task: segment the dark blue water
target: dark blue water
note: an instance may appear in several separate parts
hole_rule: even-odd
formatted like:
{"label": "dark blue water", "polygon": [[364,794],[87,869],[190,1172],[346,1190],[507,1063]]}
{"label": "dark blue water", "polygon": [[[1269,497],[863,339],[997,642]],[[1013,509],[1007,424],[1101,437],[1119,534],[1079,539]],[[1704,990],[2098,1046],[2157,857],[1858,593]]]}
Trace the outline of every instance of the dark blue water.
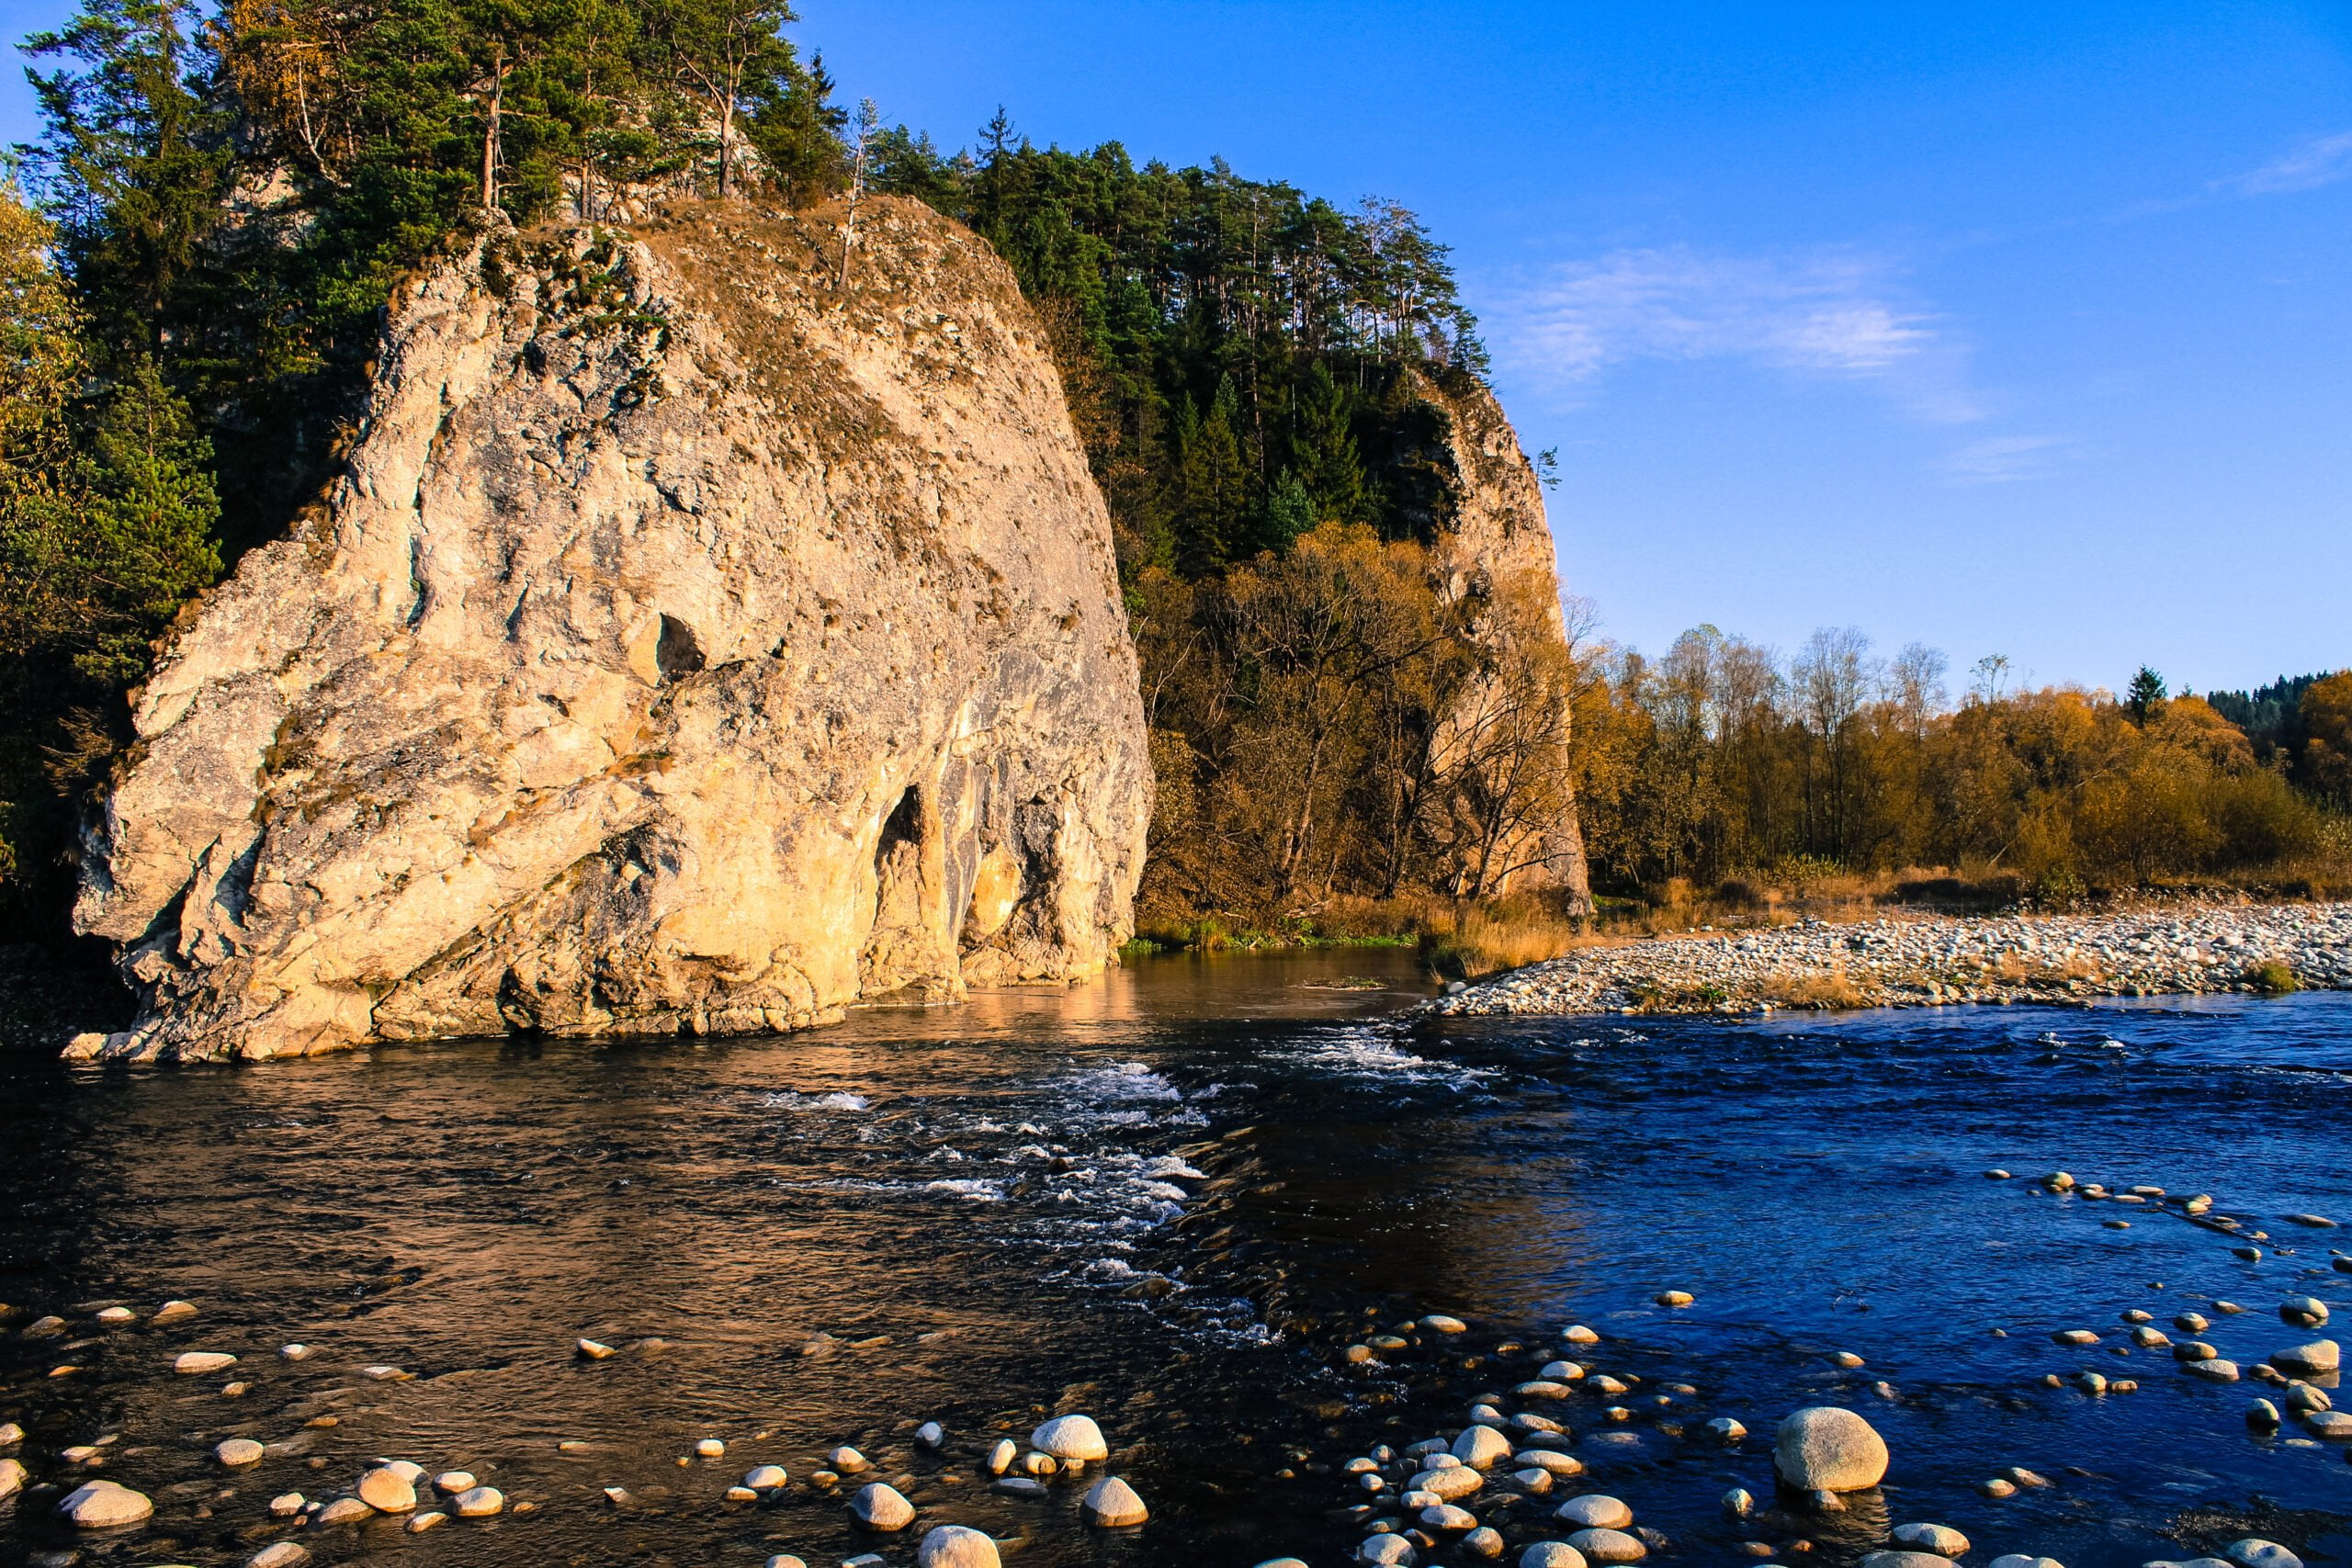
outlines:
{"label": "dark blue water", "polygon": [[[876,1010],[814,1035],[710,1043],[458,1043],[244,1068],[77,1074],[43,1063],[0,1067],[0,1298],[17,1309],[0,1345],[0,1418],[22,1423],[33,1481],[63,1489],[101,1472],[155,1498],[153,1522],[102,1539],[52,1522],[54,1493],[26,1493],[0,1524],[0,1560],[72,1551],[91,1563],[232,1563],[288,1535],[324,1562],[755,1563],[779,1551],[826,1565],[863,1550],[910,1563],[915,1536],[866,1537],[808,1475],[834,1443],[858,1444],[933,1522],[983,1525],[1019,1563],[1250,1563],[1282,1551],[1337,1564],[1364,1534],[1349,1456],[1461,1427],[1472,1398],[1532,1377],[1573,1322],[1604,1336],[1574,1359],[1639,1380],[1617,1425],[1590,1394],[1538,1408],[1572,1426],[1591,1488],[1622,1497],[1670,1542],[1655,1560],[1846,1562],[1909,1519],[1958,1526],[1979,1562],[2013,1550],[2115,1568],[2263,1534],[2321,1562],[2352,1557],[2352,1471],[2340,1444],[2248,1431],[2243,1411],[2262,1387],[2191,1380],[2161,1350],[2119,1355],[2124,1310],[2213,1314],[2206,1337],[2243,1365],[2314,1335],[2278,1320],[2278,1299],[2306,1292],[2352,1310],[2352,1277],[2330,1267],[2332,1233],[2282,1223],[2290,1212],[2352,1219],[2352,997],[1916,1012],[1819,1020],[1416,1021],[1394,1015],[1418,981],[1405,960],[1348,953],[1152,963],[1081,991],[1009,993],[956,1010]],[[1813,1402],[1863,1410],[1894,1455],[1885,1491],[1841,1517],[1723,1515],[1729,1485],[1770,1497],[1772,1423]],[[1089,1530],[1070,1486],[1034,1502],[990,1492],[978,1453],[1070,1409],[1095,1414],[1155,1518],[1139,1531]],[[533,1509],[411,1536],[398,1523],[301,1530],[269,1517],[273,1495],[332,1497],[378,1456],[470,1470]],[[2268,1237],[2256,1262],[2183,1218],[1984,1180],[1992,1167],[2207,1193]],[[1344,1346],[1431,1311],[1471,1323],[1367,1368],[1344,1363]],[[191,1323],[101,1331],[92,1314],[116,1301],[145,1316],[168,1296],[199,1305]],[[781,1499],[729,1506],[725,1486],[767,1460],[794,1472]],[[1533,1500],[1481,1512],[1518,1546],[1550,1534]],[[274,1445],[259,1466],[227,1472],[209,1454],[230,1435]],[[2040,1381],[2089,1368],[2142,1387],[2096,1397]],[[1976,1484],[2013,1464],[2054,1483],[1997,1502]],[[181,1349],[238,1353],[229,1373],[175,1377]],[[1699,1430],[1721,1414],[1756,1434],[1727,1449]],[[1371,971],[1400,988],[1346,991],[1317,983]],[[62,1337],[15,1333],[40,1313],[70,1320]],[[571,1355],[583,1334],[623,1348],[604,1362]],[[705,1436],[728,1441],[725,1458],[678,1462]],[[911,1440],[930,1418],[951,1434],[938,1455]],[[2102,1333],[2088,1351],[2051,1342],[2075,1326]],[[61,1450],[108,1438],[93,1468]]]}

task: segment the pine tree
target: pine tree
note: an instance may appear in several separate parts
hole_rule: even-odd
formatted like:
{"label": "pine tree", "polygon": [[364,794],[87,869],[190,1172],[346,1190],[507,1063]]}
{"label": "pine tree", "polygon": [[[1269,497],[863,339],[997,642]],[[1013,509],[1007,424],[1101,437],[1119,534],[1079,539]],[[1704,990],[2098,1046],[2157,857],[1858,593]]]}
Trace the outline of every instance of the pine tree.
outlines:
{"label": "pine tree", "polygon": [[1367,520],[1367,488],[1356,442],[1351,429],[1348,398],[1325,364],[1317,360],[1299,391],[1290,440],[1291,460],[1309,498],[1317,521],[1362,522]]}
{"label": "pine tree", "polygon": [[2151,717],[2161,712],[2168,695],[2166,684],[2163,677],[2152,668],[2144,664],[2137,670],[2130,683],[2124,703],[2135,724],[2144,728]]}

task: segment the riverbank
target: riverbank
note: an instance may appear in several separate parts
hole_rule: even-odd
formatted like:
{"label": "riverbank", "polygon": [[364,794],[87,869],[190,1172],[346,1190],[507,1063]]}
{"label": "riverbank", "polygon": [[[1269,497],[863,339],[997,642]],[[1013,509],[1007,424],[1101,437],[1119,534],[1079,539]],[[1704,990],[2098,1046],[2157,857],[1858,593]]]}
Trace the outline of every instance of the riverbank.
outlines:
{"label": "riverbank", "polygon": [[2276,991],[2298,988],[2352,989],[2352,903],[2319,905],[2208,907],[2088,916],[1908,918],[1684,936],[1582,949],[1495,977],[1429,1004],[1444,1014],[1743,1013],[1786,1008],[1837,1009],[2067,1000],[2103,997]]}

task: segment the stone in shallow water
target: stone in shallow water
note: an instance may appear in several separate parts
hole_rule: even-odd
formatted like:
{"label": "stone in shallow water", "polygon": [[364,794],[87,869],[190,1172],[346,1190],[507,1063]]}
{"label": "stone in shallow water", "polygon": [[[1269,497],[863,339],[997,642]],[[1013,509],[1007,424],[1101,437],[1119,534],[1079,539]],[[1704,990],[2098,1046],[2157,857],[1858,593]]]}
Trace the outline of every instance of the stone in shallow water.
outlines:
{"label": "stone in shallow water", "polygon": [[418,1500],[413,1479],[398,1470],[386,1466],[368,1471],[361,1478],[356,1488],[360,1499],[380,1513],[404,1513],[413,1510]]}
{"label": "stone in shallow water", "polygon": [[152,1326],[164,1326],[191,1319],[198,1314],[198,1309],[189,1302],[175,1299],[164,1302],[150,1320]]}
{"label": "stone in shallow water", "polygon": [[2269,1358],[2273,1365],[2291,1373],[2335,1372],[2340,1367],[2340,1347],[2333,1339],[2320,1339],[2291,1347],[2275,1353]]}
{"label": "stone in shallow water", "polygon": [[109,1480],[97,1480],[86,1483],[68,1494],[58,1505],[58,1511],[80,1528],[96,1529],[112,1528],[141,1522],[153,1515],[153,1502],[145,1495]]}
{"label": "stone in shallow water", "polygon": [[1865,1554],[1860,1560],[1860,1568],[1950,1568],[1950,1560],[1939,1555],[1921,1551],[1881,1551]]}
{"label": "stone in shallow water", "polygon": [[1096,1421],[1081,1413],[1055,1417],[1035,1428],[1031,1437],[1032,1447],[1059,1461],[1097,1461],[1108,1459],[1107,1442]]}
{"label": "stone in shallow water", "polygon": [[1517,1568],[1587,1568],[1585,1557],[1576,1548],[1562,1541],[1541,1541],[1531,1544],[1523,1551]]}
{"label": "stone in shallow water", "polygon": [[404,1528],[408,1533],[422,1534],[447,1523],[450,1516],[445,1512],[435,1510],[415,1514],[408,1519]]}
{"label": "stone in shallow water", "polygon": [[2223,1548],[2222,1556],[2243,1568],[2303,1568],[2299,1555],[2281,1544],[2259,1538],[2243,1538]]}
{"label": "stone in shallow water", "polygon": [[1500,1533],[1490,1527],[1481,1526],[1471,1530],[1462,1538],[1459,1543],[1460,1549],[1475,1557],[1491,1559],[1499,1558],[1506,1549],[1506,1543]]}
{"label": "stone in shallow water", "polygon": [[356,1522],[376,1517],[376,1511],[359,1498],[347,1496],[332,1499],[313,1516],[313,1523],[322,1528]]}
{"label": "stone in shallow water", "polygon": [[2328,1323],[2330,1313],[2325,1303],[2310,1295],[2292,1295],[2282,1300],[2278,1310],[2281,1320],[2294,1326],[2306,1327],[2319,1327]]}
{"label": "stone in shallow water", "polygon": [[201,1375],[220,1371],[234,1364],[238,1359],[235,1355],[222,1352],[183,1352],[175,1359],[173,1369],[175,1373],[186,1375]]}
{"label": "stone in shallow water", "polygon": [[505,1501],[503,1495],[496,1488],[485,1485],[478,1485],[456,1495],[451,1504],[460,1517],[476,1517],[495,1515],[503,1509]]}
{"label": "stone in shallow water", "polygon": [[1491,1426],[1479,1425],[1467,1427],[1457,1437],[1450,1451],[1466,1466],[1487,1470],[1510,1455],[1511,1444],[1502,1432]]}
{"label": "stone in shallow water", "polygon": [[1111,1476],[1097,1482],[1083,1498],[1082,1510],[1091,1523],[1109,1528],[1120,1528],[1142,1524],[1149,1516],[1144,1502],[1129,1484],[1118,1477]]}
{"label": "stone in shallow water", "polygon": [[218,1461],[226,1466],[240,1467],[258,1462],[266,1454],[266,1450],[264,1445],[253,1439],[241,1438],[223,1440],[214,1448],[214,1456]]}
{"label": "stone in shallow water", "polygon": [[478,1479],[472,1472],[461,1470],[451,1470],[440,1473],[433,1478],[432,1484],[435,1490],[445,1495],[455,1495],[469,1490],[478,1484]]}
{"label": "stone in shallow water", "polygon": [[0,1459],[0,1500],[12,1496],[23,1489],[28,1479],[28,1472],[20,1461],[13,1458]]}
{"label": "stone in shallow water", "polygon": [[1466,1332],[1468,1325],[1464,1321],[1449,1315],[1433,1314],[1423,1316],[1419,1322],[1419,1327],[1441,1334],[1456,1335]]}
{"label": "stone in shallow water", "polygon": [[1420,1524],[1429,1530],[1454,1533],[1465,1532],[1478,1527],[1476,1517],[1464,1509],[1451,1504],[1441,1504],[1421,1509],[1418,1517]]}
{"label": "stone in shallow water", "polygon": [[1359,1545],[1356,1555],[1358,1562],[1377,1565],[1381,1568],[1408,1568],[1416,1560],[1416,1552],[1413,1543],[1401,1535],[1386,1534],[1370,1537]]}
{"label": "stone in shallow water", "polygon": [[1970,1550],[1969,1539],[1959,1530],[1947,1526],[1930,1523],[1914,1523],[1897,1527],[1892,1533],[1892,1539],[1900,1545],[1914,1548],[1945,1559],[1957,1559]]}
{"label": "stone in shallow water", "polygon": [[1632,1526],[1634,1517],[1632,1508],[1617,1497],[1598,1494],[1587,1494],[1567,1500],[1555,1510],[1555,1517],[1566,1523],[1587,1527],[1622,1529]]}
{"label": "stone in shallow water", "polygon": [[1018,1456],[1018,1446],[1009,1439],[1001,1439],[991,1447],[986,1461],[986,1467],[991,1474],[1001,1475],[1011,1467]]}
{"label": "stone in shallow water", "polygon": [[745,1474],[742,1483],[745,1487],[757,1491],[771,1490],[787,1485],[788,1474],[785,1467],[773,1464],[763,1464],[753,1468]]}
{"label": "stone in shallow water", "polygon": [[2019,1553],[2012,1553],[1996,1557],[1984,1568],[2064,1568],[2064,1564],[2053,1559]]}
{"label": "stone in shallow water", "polygon": [[1000,1568],[1001,1557],[994,1540],[982,1531],[962,1526],[944,1525],[928,1531],[917,1549],[916,1568]]}
{"label": "stone in shallow water", "polygon": [[1775,1468],[1783,1480],[1798,1490],[1840,1492],[1861,1490],[1875,1486],[1885,1477],[1889,1455],[1883,1440],[1860,1415],[1836,1406],[1814,1406],[1798,1410],[1781,1421],[1777,1432],[1774,1455]]}
{"label": "stone in shallow water", "polygon": [[1628,1563],[1640,1561],[1647,1555],[1647,1547],[1636,1537],[1613,1529],[1589,1529],[1574,1532],[1566,1539],[1590,1563],[1604,1564]]}
{"label": "stone in shallow water", "polygon": [[2184,1371],[2211,1380],[2227,1382],[2239,1380],[2240,1372],[2236,1363],[2217,1357],[2211,1359],[2183,1362],[2182,1366]]}
{"label": "stone in shallow water", "polygon": [[298,1568],[309,1561],[310,1554],[304,1547],[291,1540],[280,1540],[262,1549],[246,1561],[246,1568]]}
{"label": "stone in shallow water", "polygon": [[852,1514],[868,1529],[886,1532],[902,1529],[913,1521],[916,1510],[902,1495],[888,1483],[873,1483],[861,1488],[850,1505]]}

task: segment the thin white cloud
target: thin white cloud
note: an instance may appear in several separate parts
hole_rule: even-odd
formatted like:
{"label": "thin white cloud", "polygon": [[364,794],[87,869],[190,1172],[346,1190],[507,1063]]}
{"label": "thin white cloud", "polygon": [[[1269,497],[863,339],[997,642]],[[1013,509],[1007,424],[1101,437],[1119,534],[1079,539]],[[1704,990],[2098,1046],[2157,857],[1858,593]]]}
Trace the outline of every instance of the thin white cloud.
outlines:
{"label": "thin white cloud", "polygon": [[2222,188],[2245,196],[2284,194],[2315,189],[2352,176],[2352,132],[2344,132],[2310,140],[2271,162],[2221,184]]}
{"label": "thin white cloud", "polygon": [[1957,372],[1961,350],[1937,331],[1932,316],[1905,301],[1892,265],[1875,257],[1838,250],[1791,255],[1724,255],[1676,247],[1619,251],[1592,261],[1561,264],[1489,309],[1490,340],[1520,368],[1559,388],[1595,381],[1612,367],[1634,361],[1744,358],[1799,372],[1878,382],[1921,416],[1939,423],[1983,417]]}
{"label": "thin white cloud", "polygon": [[1984,438],[1963,446],[1944,457],[1941,466],[1945,478],[1953,484],[1971,485],[2015,482],[2038,478],[2048,472],[2053,461],[2074,444],[2070,437],[2047,435],[2013,435]]}

